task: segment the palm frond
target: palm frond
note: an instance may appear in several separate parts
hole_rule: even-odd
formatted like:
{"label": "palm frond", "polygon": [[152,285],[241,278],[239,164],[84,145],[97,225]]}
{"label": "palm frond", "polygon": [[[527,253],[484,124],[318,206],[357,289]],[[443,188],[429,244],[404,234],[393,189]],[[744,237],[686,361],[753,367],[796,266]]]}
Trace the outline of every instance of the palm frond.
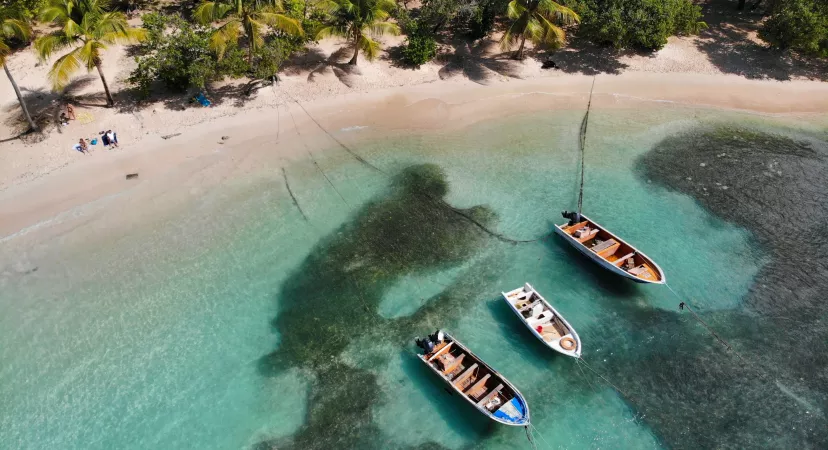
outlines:
{"label": "palm frond", "polygon": [[518,24],[517,22],[513,22],[505,32],[500,41],[500,46],[503,51],[509,51],[511,48],[517,41],[522,34],[524,30],[522,24]]}
{"label": "palm frond", "polygon": [[79,47],[60,57],[54,64],[48,73],[48,77],[52,84],[55,90],[59,90],[66,86],[71,79],[71,75],[81,67],[81,61],[79,58],[79,53],[83,47]]}
{"label": "palm frond", "polygon": [[381,36],[387,34],[395,36],[400,34],[401,30],[398,25],[390,22],[377,22],[370,25],[369,28],[372,34],[377,36]]}
{"label": "palm frond", "polygon": [[96,64],[100,59],[101,52],[107,49],[106,45],[97,40],[90,40],[85,42],[83,46],[79,47],[79,51],[76,56],[79,62],[83,63],[88,71],[90,71],[95,68]]}
{"label": "palm frond", "polygon": [[539,16],[538,19],[542,28],[544,29],[544,34],[534,41],[538,44],[545,44],[549,46],[557,46],[563,44],[565,40],[565,33],[563,29],[552,23],[543,16]]}
{"label": "palm frond", "polygon": [[565,25],[576,23],[580,23],[580,16],[575,11],[552,0],[540,0],[537,10],[539,13],[549,20],[556,20]]}
{"label": "palm frond", "polygon": [[347,26],[339,24],[334,24],[336,25],[325,26],[319,29],[316,34],[316,39],[321,39],[329,37],[348,37],[348,30]]}
{"label": "palm frond", "polygon": [[36,51],[41,60],[48,60],[55,52],[68,47],[73,44],[75,40],[72,38],[59,31],[57,31],[41,37],[35,40],[34,45]]}
{"label": "palm frond", "polygon": [[523,15],[526,10],[527,9],[516,0],[512,0],[507,6],[507,17],[510,19],[515,20],[519,18]]}
{"label": "palm frond", "polygon": [[284,32],[290,35],[298,36],[305,35],[301,25],[298,21],[283,14],[272,12],[262,11],[264,12],[258,12],[254,15],[258,20],[273,28]]}
{"label": "palm frond", "polygon": [[13,37],[25,41],[29,41],[31,34],[31,27],[26,21],[19,19],[10,19],[12,18],[3,20],[2,25],[2,32],[7,37]]}
{"label": "palm frond", "polygon": [[223,58],[225,52],[229,44],[237,42],[241,33],[241,23],[239,19],[233,18],[213,32],[210,38],[210,46],[216,53],[220,59]]}
{"label": "palm frond", "polygon": [[361,50],[362,49],[366,59],[372,61],[378,57],[380,49],[380,44],[369,37],[361,34],[358,44]]}
{"label": "palm frond", "polygon": [[11,49],[6,43],[1,40],[0,41],[0,65],[5,65],[6,63],[6,59],[11,53]]}
{"label": "palm frond", "polygon": [[199,23],[203,25],[209,24],[212,22],[221,20],[227,17],[233,10],[232,5],[210,1],[204,1],[195,10],[193,14],[194,19]]}

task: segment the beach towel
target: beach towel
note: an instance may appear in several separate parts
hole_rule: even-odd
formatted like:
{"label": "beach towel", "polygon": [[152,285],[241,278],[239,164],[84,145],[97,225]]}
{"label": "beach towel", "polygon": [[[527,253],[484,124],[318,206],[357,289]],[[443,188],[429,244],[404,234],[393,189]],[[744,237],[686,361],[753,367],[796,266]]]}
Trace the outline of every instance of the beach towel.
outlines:
{"label": "beach towel", "polygon": [[207,99],[203,93],[199,93],[196,97],[196,99],[201,105],[205,107],[209,107],[212,103]]}
{"label": "beach towel", "polygon": [[73,147],[73,149],[79,152],[82,152],[82,148],[79,144],[75,144]]}
{"label": "beach towel", "polygon": [[104,146],[108,146],[110,143],[108,136],[104,133],[101,138]]}

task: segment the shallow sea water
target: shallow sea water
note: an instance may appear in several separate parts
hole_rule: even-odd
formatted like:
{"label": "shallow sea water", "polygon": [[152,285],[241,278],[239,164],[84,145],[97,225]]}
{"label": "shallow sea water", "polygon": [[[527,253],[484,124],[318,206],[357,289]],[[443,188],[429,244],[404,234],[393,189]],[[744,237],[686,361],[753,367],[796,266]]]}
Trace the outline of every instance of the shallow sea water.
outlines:
{"label": "shallow sea water", "polygon": [[[385,173],[372,170],[332,143],[285,167],[295,204],[280,173],[258,174],[245,180],[230,180],[197,196],[179,212],[140,222],[103,242],[63,235],[46,243],[0,242],[0,440],[5,448],[151,449],[155,448],[530,448],[524,430],[493,425],[449,393],[414,356],[413,338],[444,327],[515,384],[529,400],[537,448],[656,448],[682,445],[660,426],[682,427],[663,416],[654,422],[636,400],[645,388],[672,403],[670,377],[651,376],[647,385],[625,383],[614,376],[615,367],[635,367],[654,351],[704,352],[707,358],[734,358],[698,326],[694,334],[683,333],[695,323],[689,315],[676,315],[679,300],[664,287],[640,286],[608,276],[550,233],[561,212],[577,205],[578,169],[577,131],[583,111],[565,111],[504,118],[449,132],[393,133],[367,129],[336,132],[346,142],[361,140],[353,149]],[[637,160],[663,138],[705,123],[739,123],[748,126],[786,126],[790,133],[811,133],[806,125],[755,115],[664,105],[639,109],[596,110],[591,114],[587,147],[584,212],[640,248],[662,266],[672,287],[702,314],[738,309],[767,257],[748,231],[712,216],[693,199],[658,186],[637,172]],[[497,296],[526,282],[533,283],[580,332],[585,362],[618,386],[620,394],[582,364],[541,347]],[[472,213],[499,233],[517,239],[540,239],[534,243],[514,244],[492,238],[436,202],[423,198],[420,188]],[[668,335],[637,328],[660,321],[685,324]],[[682,403],[700,414],[714,414],[701,403]],[[130,207],[128,193],[119,207]]]}

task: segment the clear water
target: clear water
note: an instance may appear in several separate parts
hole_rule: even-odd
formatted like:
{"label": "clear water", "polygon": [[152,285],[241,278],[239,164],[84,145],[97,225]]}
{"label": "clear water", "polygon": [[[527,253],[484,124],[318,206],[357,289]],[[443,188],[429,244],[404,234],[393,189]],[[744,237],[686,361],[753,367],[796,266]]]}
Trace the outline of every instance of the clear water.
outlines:
{"label": "clear water", "polygon": [[[5,448],[73,448],[94,449],[302,447],[327,448],[439,445],[448,448],[528,448],[524,430],[492,425],[449,395],[413,355],[412,338],[444,326],[504,375],[528,397],[538,448],[659,448],[663,433],[635,404],[640,386],[622,385],[623,396],[573,360],[554,355],[536,343],[497,296],[528,281],[545,294],[580,332],[586,361],[613,382],[612,364],[635,365],[631,354],[643,355],[663,337],[629,333],[631,314],[675,310],[679,301],[665,288],[632,285],[602,273],[554,237],[518,246],[488,237],[448,211],[422,204],[405,218],[407,196],[395,194],[389,178],[365,166],[330,143],[309,147],[317,164],[307,158],[287,164],[285,173],[302,212],[295,206],[278,171],[257,173],[200,191],[176,210],[150,207],[147,215],[119,230],[111,226],[113,216],[144,204],[128,192],[79,227],[43,242],[32,235],[0,243],[0,440]],[[711,216],[692,199],[655,186],[635,173],[636,159],[662,138],[705,121],[773,122],[770,118],[667,106],[642,110],[598,110],[591,114],[584,211],[645,251],[663,267],[674,290],[690,297],[699,313],[738,308],[758,271],[767,260],[748,232]],[[563,111],[480,123],[464,130],[383,137],[382,130],[360,130],[347,133],[375,133],[354,149],[391,175],[423,162],[441,167],[449,187],[446,201],[459,209],[482,205],[497,216],[489,222],[499,233],[522,240],[548,235],[561,210],[574,207],[577,199],[577,133],[581,111]],[[706,334],[677,335],[670,338],[678,349],[687,341],[702,339],[708,351],[719,345]],[[670,398],[669,386],[650,386]],[[345,260],[350,267],[331,267]]]}

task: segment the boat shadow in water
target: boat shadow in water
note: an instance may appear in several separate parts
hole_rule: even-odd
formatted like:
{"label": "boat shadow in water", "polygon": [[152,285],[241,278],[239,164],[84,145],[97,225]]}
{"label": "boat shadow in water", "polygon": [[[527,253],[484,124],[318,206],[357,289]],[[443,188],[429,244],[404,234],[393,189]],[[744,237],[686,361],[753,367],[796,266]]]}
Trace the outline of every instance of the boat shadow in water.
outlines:
{"label": "boat shadow in water", "polygon": [[627,299],[640,296],[642,292],[642,287],[636,283],[616,275],[601,267],[596,263],[588,258],[557,235],[554,235],[545,240],[545,244],[550,251],[554,252],[556,259],[562,260],[560,267],[555,269],[571,273],[572,284],[585,283],[596,286],[605,293],[621,299]]}
{"label": "boat shadow in water", "polygon": [[[403,360],[403,370],[422,396],[431,400],[435,405],[435,409],[440,416],[440,420],[446,423],[457,433],[467,437],[472,436],[483,438],[493,435],[496,431],[499,425],[481,414],[466,402],[459,398],[457,393],[450,390],[439,378],[435,377],[433,372],[414,355],[404,351]],[[436,419],[432,417],[427,419]]]}
{"label": "boat shadow in water", "polygon": [[[273,301],[280,306],[278,314],[271,324],[279,339],[278,349],[260,359],[258,367],[263,376],[274,376],[287,369],[298,369],[307,375],[310,385],[305,424],[290,438],[263,441],[263,445],[279,448],[323,449],[369,449],[399,446],[376,425],[374,414],[385,395],[377,375],[385,368],[394,351],[379,357],[374,356],[375,347],[387,346],[405,348],[411,346],[413,336],[455,323],[476,299],[474,293],[480,289],[479,280],[462,275],[410,316],[388,320],[377,312],[384,295],[403,276],[422,275],[459,267],[471,260],[487,245],[489,236],[444,204],[449,185],[439,166],[424,164],[403,169],[392,181],[387,192],[370,201],[355,212],[345,224],[320,239],[302,263],[287,277]],[[497,216],[486,207],[476,206],[461,212],[488,226],[493,226]],[[492,265],[484,261],[465,270],[475,277],[494,278]],[[366,362],[355,364],[345,351],[368,357]]]}
{"label": "boat shadow in water", "polygon": [[550,364],[558,364],[562,362],[570,362],[571,357],[563,355],[552,350],[543,344],[535,337],[531,333],[504,301],[501,297],[485,301],[487,306],[495,321],[502,335],[508,336],[507,340],[514,347],[515,351],[527,356],[523,361],[534,365],[539,369],[548,369]]}

